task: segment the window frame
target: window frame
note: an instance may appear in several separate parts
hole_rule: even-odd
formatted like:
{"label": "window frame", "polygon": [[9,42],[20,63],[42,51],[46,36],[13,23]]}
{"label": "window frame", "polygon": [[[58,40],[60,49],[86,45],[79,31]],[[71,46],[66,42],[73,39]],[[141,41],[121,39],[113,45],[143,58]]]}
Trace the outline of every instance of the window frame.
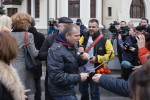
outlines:
{"label": "window frame", "polygon": [[[90,0],[90,17],[92,18],[96,18],[96,0],[92,1],[94,0]],[[94,5],[94,13],[92,9],[92,8]],[[94,14],[95,14],[95,15],[94,16]]]}
{"label": "window frame", "polygon": [[33,17],[37,19],[40,18],[40,0],[27,0],[27,13],[29,14]]}
{"label": "window frame", "polygon": [[[18,8],[7,8],[7,16],[11,17],[13,15],[18,12]],[[16,9],[16,13],[15,11]]]}
{"label": "window frame", "polygon": [[[133,18],[137,18],[137,19],[141,18],[145,18],[145,7],[143,1],[144,0],[139,0],[140,3],[139,3],[134,0],[133,0],[130,7],[130,17]],[[139,8],[140,8],[139,11],[139,12],[136,10]],[[138,16],[138,12],[139,14],[140,12],[140,16]],[[135,12],[134,10],[135,7]],[[142,12],[142,13],[141,14],[141,12]],[[134,15],[134,13],[135,13],[135,14]]]}
{"label": "window frame", "polygon": [[[80,18],[80,0],[68,0],[68,17],[73,18]],[[78,15],[77,17],[75,14],[75,4],[78,4],[79,5],[78,10],[79,8]],[[70,16],[70,12],[69,5],[72,4],[73,6],[73,16]]]}

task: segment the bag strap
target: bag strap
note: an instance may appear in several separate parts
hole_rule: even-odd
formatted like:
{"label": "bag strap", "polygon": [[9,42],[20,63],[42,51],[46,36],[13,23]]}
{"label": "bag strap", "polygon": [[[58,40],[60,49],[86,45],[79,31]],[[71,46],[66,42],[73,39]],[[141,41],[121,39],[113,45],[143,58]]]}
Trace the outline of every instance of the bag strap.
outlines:
{"label": "bag strap", "polygon": [[29,48],[27,36],[27,32],[25,32],[24,35],[24,49],[26,44]]}
{"label": "bag strap", "polygon": [[103,36],[101,33],[94,41],[88,48],[85,52],[88,53],[95,44],[100,40]]}

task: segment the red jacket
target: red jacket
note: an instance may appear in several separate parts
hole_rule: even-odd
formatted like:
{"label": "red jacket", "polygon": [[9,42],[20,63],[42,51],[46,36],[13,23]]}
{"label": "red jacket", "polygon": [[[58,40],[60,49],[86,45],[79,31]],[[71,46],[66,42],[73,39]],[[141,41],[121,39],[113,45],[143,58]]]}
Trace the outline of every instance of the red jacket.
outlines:
{"label": "red jacket", "polygon": [[150,50],[148,48],[142,47],[144,48],[140,48],[138,51],[138,56],[141,62],[141,64],[144,64],[147,60],[147,58],[150,54]]}

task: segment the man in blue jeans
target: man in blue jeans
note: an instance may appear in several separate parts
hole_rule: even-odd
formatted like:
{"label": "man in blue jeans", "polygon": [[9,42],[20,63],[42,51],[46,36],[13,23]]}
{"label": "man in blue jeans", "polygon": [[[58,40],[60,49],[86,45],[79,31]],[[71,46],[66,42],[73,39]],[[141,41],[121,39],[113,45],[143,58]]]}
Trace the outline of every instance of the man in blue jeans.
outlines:
{"label": "man in blue jeans", "polygon": [[[90,84],[90,90],[91,100],[96,100],[100,100],[99,85],[95,83],[92,79],[93,75],[94,77],[95,71],[95,66],[96,68],[99,64],[103,63],[103,59],[108,60],[110,55],[111,51],[113,51],[112,56],[111,54],[110,60],[114,59],[115,55],[114,56],[114,51],[112,45],[108,39],[103,36],[91,49],[88,53],[90,57],[90,59],[87,63],[87,64],[84,65],[85,69],[85,72],[92,72],[89,75],[88,79],[84,82],[80,82],[79,85],[79,90],[81,94],[81,100],[90,100],[89,97],[89,95],[88,88]],[[83,47],[87,50],[89,47],[94,41],[94,40],[102,34],[99,30],[99,24],[98,20],[94,19],[90,19],[92,20],[89,20],[88,26],[88,30],[86,34],[82,36],[80,40],[79,41],[79,47],[80,45],[79,49],[82,50],[83,48]]]}

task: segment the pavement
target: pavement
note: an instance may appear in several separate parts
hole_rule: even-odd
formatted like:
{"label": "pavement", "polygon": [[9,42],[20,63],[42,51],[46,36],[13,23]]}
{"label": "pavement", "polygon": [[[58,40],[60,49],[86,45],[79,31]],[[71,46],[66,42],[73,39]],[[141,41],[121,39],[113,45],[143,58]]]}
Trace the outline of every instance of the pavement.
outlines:
{"label": "pavement", "polygon": [[[110,92],[106,90],[101,87],[100,88],[100,100],[132,100],[127,97],[123,97],[116,94]],[[42,82],[41,80],[42,92],[42,99],[40,100],[45,100],[45,91],[44,93],[45,89],[44,84],[45,79],[44,81],[45,77],[45,67],[43,67],[43,74],[41,78]],[[120,78],[120,70],[111,70],[112,72],[110,75],[113,77]],[[77,94],[76,95],[78,100],[80,100],[81,95],[80,94],[78,87],[78,84],[75,88]],[[29,100],[34,100],[34,95],[30,95],[29,98]]]}

